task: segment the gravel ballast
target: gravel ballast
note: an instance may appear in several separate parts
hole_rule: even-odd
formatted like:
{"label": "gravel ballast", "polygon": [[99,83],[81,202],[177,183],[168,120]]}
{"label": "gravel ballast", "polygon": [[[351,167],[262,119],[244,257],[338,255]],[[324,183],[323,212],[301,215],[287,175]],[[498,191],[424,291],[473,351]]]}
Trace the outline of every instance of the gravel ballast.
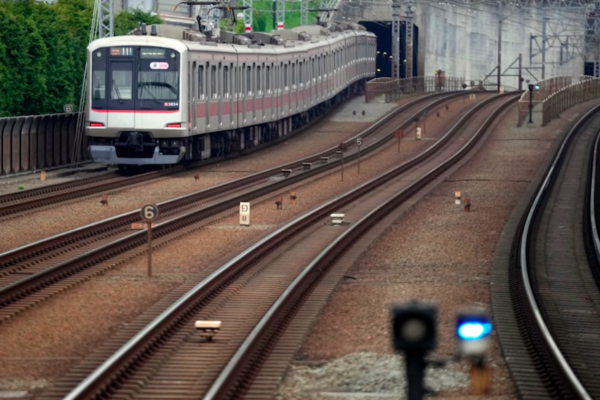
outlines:
{"label": "gravel ballast", "polygon": [[[296,365],[290,367],[278,399],[305,399],[404,398],[404,380],[396,377],[403,366],[399,355],[393,356],[389,310],[391,303],[415,300],[438,302],[438,345],[431,358],[451,359],[457,346],[454,331],[458,310],[468,306],[482,306],[490,309],[490,269],[499,235],[512,210],[528,187],[555,139],[593,104],[588,103],[571,108],[563,119],[555,120],[544,128],[516,128],[516,107],[512,107],[479,153],[437,187],[390,227],[348,271],[347,277],[332,296],[297,357]],[[429,369],[424,382],[437,392],[437,399],[471,398],[512,400],[517,398],[495,334],[489,361],[493,375],[492,393],[484,396],[471,395],[466,362],[450,363],[442,369]],[[359,388],[348,390],[341,373],[355,373],[351,379],[357,380],[361,365],[370,363],[372,354],[397,359],[397,367],[391,369],[384,361],[376,365],[368,376],[377,376]],[[454,204],[454,191],[461,191],[463,196],[471,198],[471,212],[464,212],[463,207]],[[339,361],[354,355],[352,366],[339,368]],[[326,382],[318,377],[329,374],[341,377]],[[397,378],[397,383],[391,391],[388,382]],[[446,383],[434,388],[436,379],[441,379]]]}
{"label": "gravel ballast", "polygon": [[[555,136],[571,122],[566,119],[557,120],[545,129],[514,128],[516,111],[513,107],[481,153],[416,205],[348,271],[355,279],[346,280],[335,293],[298,357],[298,364],[291,368],[279,398],[288,399],[313,398],[353,398],[354,394],[390,395],[402,390],[402,364],[390,349],[388,310],[390,302],[416,298],[434,300],[440,304],[439,346],[434,356],[448,357],[454,350],[452,330],[455,312],[459,306],[476,303],[489,304],[489,268],[499,233],[518,197],[525,190]],[[342,183],[338,173],[313,184],[296,188],[298,203],[294,207],[286,201],[283,210],[276,212],[272,201],[252,205],[252,229],[240,229],[235,215],[217,224],[153,251],[154,278],[146,279],[146,256],[139,257],[119,268],[52,299],[41,306],[32,309],[0,328],[0,390],[34,390],[48,385],[117,330],[178,284],[190,280],[214,261],[236,248],[245,246],[291,218],[357,183],[427,145],[428,136],[419,141],[409,136],[402,141],[402,155],[398,155],[394,145],[373,159],[362,158],[360,176],[356,174],[356,167],[346,166]],[[303,134],[257,156],[248,156],[231,163],[211,167],[197,183],[192,175],[128,190],[110,197],[110,208],[102,207],[94,200],[54,208],[52,219],[32,232],[17,232],[18,228],[37,222],[36,215],[14,220],[8,244],[2,244],[5,250],[42,237],[138,207],[147,202],[156,202],[255,171],[334,145],[368,125],[350,113],[356,105],[350,104],[338,113],[338,117],[315,133]],[[467,392],[468,378],[464,364],[454,363],[445,368],[433,370],[428,379],[430,386],[449,398],[462,398]],[[493,398],[514,399],[508,374],[496,344],[491,359],[495,376]],[[454,190],[461,190],[473,199],[472,213],[465,213],[454,205]],[[426,128],[430,132],[449,126],[449,120],[430,113]],[[359,381],[352,376],[363,363],[372,371]],[[470,106],[458,100],[450,106],[453,113]],[[325,369],[319,373],[306,363]],[[374,118],[373,109],[368,109],[366,117]],[[580,113],[580,108],[573,108],[573,117]],[[347,379],[360,383],[348,386]]]}

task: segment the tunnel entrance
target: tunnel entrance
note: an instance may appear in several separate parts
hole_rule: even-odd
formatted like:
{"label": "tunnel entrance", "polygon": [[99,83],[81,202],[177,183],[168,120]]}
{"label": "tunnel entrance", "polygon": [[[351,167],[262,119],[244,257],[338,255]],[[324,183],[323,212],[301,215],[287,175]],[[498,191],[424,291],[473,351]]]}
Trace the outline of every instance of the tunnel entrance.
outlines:
{"label": "tunnel entrance", "polygon": [[[367,30],[374,33],[377,37],[376,75],[376,77],[390,77],[392,70],[392,21],[361,21],[360,24],[364,26]],[[400,51],[399,55],[400,65],[400,78],[406,77],[406,68],[402,60],[406,59],[406,26],[404,21],[401,21],[400,30]],[[418,27],[414,24],[413,31],[413,57],[412,61],[413,67],[413,76],[418,76],[422,74],[418,69],[418,50],[419,46],[418,39]]]}

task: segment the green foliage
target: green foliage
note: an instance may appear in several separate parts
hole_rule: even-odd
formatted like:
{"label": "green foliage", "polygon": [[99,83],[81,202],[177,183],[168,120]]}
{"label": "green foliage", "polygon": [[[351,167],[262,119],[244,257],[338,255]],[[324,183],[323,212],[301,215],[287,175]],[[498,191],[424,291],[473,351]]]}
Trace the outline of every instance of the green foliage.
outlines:
{"label": "green foliage", "polygon": [[235,28],[233,25],[233,21],[229,18],[222,18],[220,24],[220,29],[227,31],[232,31],[236,33],[240,34],[245,32],[245,28],[244,23],[242,19],[236,19],[236,23]]}
{"label": "green foliage", "polygon": [[[96,36],[90,37],[94,0],[59,0],[54,4],[39,3],[32,0],[17,0],[6,2],[0,1],[0,117],[9,116],[45,114],[62,112],[65,104],[73,104],[78,107],[85,69],[87,44]],[[115,35],[126,34],[137,26],[140,21],[149,24],[157,24],[163,22],[157,17],[137,10],[132,12],[123,11],[115,17]]]}
{"label": "green foliage", "polygon": [[[54,4],[46,4],[28,0],[0,1],[0,117],[54,113],[62,112],[64,104],[73,104],[78,108],[86,61],[86,48],[91,38],[90,33],[94,4],[94,0],[59,0]],[[122,11],[115,18],[115,35],[127,34],[142,22],[148,25],[162,23],[159,17],[138,10],[130,12]],[[273,20],[274,14],[273,1],[257,0],[253,6],[253,31],[270,31],[274,29]],[[290,28],[300,25],[300,2],[286,2],[285,27]],[[220,27],[225,30],[234,30],[238,33],[244,33],[244,22],[240,17],[234,27],[231,20],[223,19]],[[309,23],[316,23],[316,11],[309,14]],[[310,0],[309,8],[318,8],[317,0]]]}
{"label": "green foliage", "polygon": [[77,103],[82,82],[93,7],[92,0],[59,0],[56,4],[50,5],[29,0],[18,0],[13,2],[0,2],[0,116],[11,116],[52,113],[61,112],[65,103]]}
{"label": "green foliage", "polygon": [[140,23],[144,23],[149,26],[149,25],[162,23],[160,17],[151,15],[151,13],[147,13],[140,10],[136,10],[132,11],[121,11],[115,16],[114,27],[114,36],[125,35],[135,29]]}
{"label": "green foliage", "polygon": [[[267,32],[276,29],[275,12],[273,5],[273,1],[258,0],[253,2],[253,31]],[[296,2],[285,2],[285,18],[284,25],[286,29],[300,26],[300,2],[294,1]],[[316,20],[317,12],[313,11],[309,11],[308,22],[310,24],[315,24]],[[319,2],[315,0],[309,0],[309,9],[314,9],[319,8]]]}

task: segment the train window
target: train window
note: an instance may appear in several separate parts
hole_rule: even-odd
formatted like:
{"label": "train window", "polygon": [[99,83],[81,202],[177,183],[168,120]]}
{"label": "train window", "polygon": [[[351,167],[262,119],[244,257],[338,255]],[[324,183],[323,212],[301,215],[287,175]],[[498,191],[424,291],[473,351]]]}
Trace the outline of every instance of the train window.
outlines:
{"label": "train window", "polygon": [[312,65],[311,69],[312,71],[312,75],[313,83],[316,79],[316,73],[315,60],[313,57],[311,60]]}
{"label": "train window", "polygon": [[302,87],[304,83],[304,82],[303,63],[301,61],[299,64],[299,85]]}
{"label": "train window", "polygon": [[322,69],[321,56],[319,56],[317,60],[317,74],[319,79],[321,79],[322,75]]}
{"label": "train window", "polygon": [[271,92],[271,68],[270,66],[266,66],[266,75],[265,79],[266,83],[266,90],[267,94],[270,94]]}
{"label": "train window", "polygon": [[229,67],[224,65],[223,70],[223,97],[225,98],[229,98]]}
{"label": "train window", "polygon": [[217,98],[221,98],[223,93],[223,71],[222,62],[218,64],[217,83]]}
{"label": "train window", "polygon": [[246,72],[247,70],[246,77],[247,81],[246,85],[248,97],[252,95],[252,70],[251,66],[247,66]]}
{"label": "train window", "polygon": [[132,99],[132,63],[128,62],[112,62],[111,65],[112,72],[111,99],[116,99],[121,100],[125,99],[129,100]]}
{"label": "train window", "polygon": [[257,66],[256,69],[256,90],[258,95],[261,95],[262,93],[262,86],[261,71],[261,66]]}
{"label": "train window", "polygon": [[218,97],[217,86],[217,77],[216,66],[212,65],[214,66],[211,66],[210,80],[211,84],[211,90],[210,88],[211,97],[214,99]]}
{"label": "train window", "polygon": [[283,73],[284,79],[284,89],[287,90],[289,86],[288,79],[288,65],[287,63],[283,65],[284,75]]}
{"label": "train window", "polygon": [[296,63],[293,61],[291,65],[291,82],[293,89],[296,85]]}
{"label": "train window", "polygon": [[93,87],[93,99],[105,99],[105,93],[106,71],[101,71],[93,70],[93,77],[92,81]]}

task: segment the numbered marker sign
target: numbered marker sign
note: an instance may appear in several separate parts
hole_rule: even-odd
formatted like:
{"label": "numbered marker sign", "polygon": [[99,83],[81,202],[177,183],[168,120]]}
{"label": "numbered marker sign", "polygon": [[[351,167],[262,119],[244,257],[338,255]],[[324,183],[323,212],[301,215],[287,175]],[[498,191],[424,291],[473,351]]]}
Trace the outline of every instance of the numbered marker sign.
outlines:
{"label": "numbered marker sign", "polygon": [[363,143],[363,139],[361,138],[357,138],[356,141],[357,146],[361,146]]}
{"label": "numbered marker sign", "polygon": [[241,225],[250,225],[250,203],[248,202],[240,202],[239,223]]}
{"label": "numbered marker sign", "polygon": [[149,222],[153,221],[157,219],[159,214],[158,208],[156,205],[152,204],[147,204],[149,205],[144,205],[141,209],[141,217],[143,221]]}

